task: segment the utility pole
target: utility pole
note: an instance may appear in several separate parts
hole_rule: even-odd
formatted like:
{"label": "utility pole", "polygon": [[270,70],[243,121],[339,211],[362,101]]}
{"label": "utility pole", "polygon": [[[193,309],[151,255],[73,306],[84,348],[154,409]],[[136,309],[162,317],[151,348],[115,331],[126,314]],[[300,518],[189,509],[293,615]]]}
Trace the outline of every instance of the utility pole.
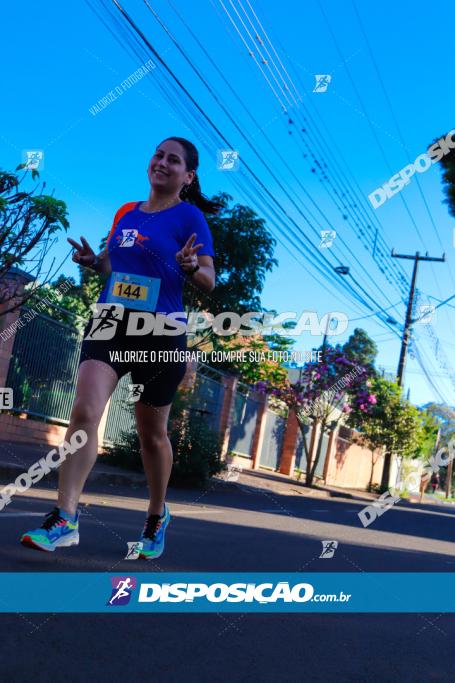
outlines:
{"label": "utility pole", "polygon": [[445,495],[446,499],[450,497],[451,495],[452,484],[453,464],[453,460],[450,460],[448,464],[447,470],[446,481],[446,490]]}
{"label": "utility pole", "polygon": [[391,255],[392,257],[413,260],[414,264],[410,290],[402,339],[399,362],[397,372],[397,379],[399,386],[402,386],[411,330],[412,324],[416,321],[412,319],[412,314],[414,303],[417,274],[419,261],[424,261],[445,262],[445,253],[442,258],[430,257],[426,251],[425,256],[421,256],[419,251],[414,255],[404,255],[396,254],[393,248]]}
{"label": "utility pole", "polygon": [[[402,386],[409,342],[412,326],[419,318],[413,321],[412,314],[414,304],[415,292],[418,268],[419,261],[426,261],[445,262],[445,253],[442,258],[430,257],[426,251],[425,256],[421,256],[419,251],[414,255],[404,255],[396,254],[394,249],[392,249],[391,257],[413,260],[414,264],[411,284],[402,339],[399,362],[397,372],[397,381],[399,386]],[[386,491],[389,486],[391,459],[391,453],[385,453],[381,482],[381,490]]]}
{"label": "utility pole", "polygon": [[327,344],[328,333],[330,328],[330,324],[332,320],[331,313],[327,315],[327,319],[325,331],[323,338],[322,346],[321,348],[322,354],[324,354]]}

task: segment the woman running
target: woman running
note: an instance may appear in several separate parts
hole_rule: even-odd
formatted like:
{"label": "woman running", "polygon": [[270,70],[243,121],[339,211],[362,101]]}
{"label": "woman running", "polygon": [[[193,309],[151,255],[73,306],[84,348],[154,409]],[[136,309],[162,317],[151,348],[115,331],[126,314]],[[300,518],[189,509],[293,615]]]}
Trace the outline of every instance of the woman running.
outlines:
{"label": "woman running", "polygon": [[[23,534],[20,542],[29,547],[50,551],[62,546],[77,545],[79,541],[79,499],[88,476],[97,458],[98,443],[97,430],[106,405],[120,378],[130,371],[135,393],[141,396],[134,406],[142,459],[150,495],[147,517],[140,540],[143,544],[140,557],[153,560],[163,554],[165,530],[171,518],[165,499],[173,461],[172,447],[166,431],[171,405],[186,368],[186,361],[158,361],[160,351],[186,351],[185,326],[166,322],[165,315],[181,313],[173,319],[186,323],[182,300],[183,286],[186,281],[206,292],[211,292],[215,287],[214,254],[211,234],[203,213],[217,213],[220,207],[202,195],[196,171],[199,164],[198,151],[192,143],[183,138],[170,137],[158,146],[147,170],[151,188],[148,200],[124,204],[117,212],[104,250],[97,256],[83,236],[80,244],[68,238],[75,251],[73,261],[109,276],[96,305],[96,312],[86,325],[81,351],[76,393],[65,441],[69,442],[73,433],[83,429],[88,437],[85,445],[64,461],[60,468],[57,506],[47,515],[41,527]],[[155,324],[150,332],[150,320]]]}

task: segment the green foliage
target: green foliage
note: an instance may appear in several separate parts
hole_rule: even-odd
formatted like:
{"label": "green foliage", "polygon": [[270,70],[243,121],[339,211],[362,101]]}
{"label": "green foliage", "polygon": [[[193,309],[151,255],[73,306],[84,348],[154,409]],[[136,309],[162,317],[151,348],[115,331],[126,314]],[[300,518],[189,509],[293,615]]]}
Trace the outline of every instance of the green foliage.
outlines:
{"label": "green foliage", "polygon": [[[442,175],[444,190],[446,197],[445,203],[448,205],[449,213],[453,216],[455,216],[455,150],[451,149],[449,153],[443,156],[439,162],[439,165],[442,171]],[[441,137],[446,137],[444,136],[440,136],[433,141],[434,144]]]}
{"label": "green foliage", "polygon": [[212,366],[239,376],[244,383],[253,384],[262,381],[270,382],[275,387],[282,387],[286,382],[288,374],[280,362],[269,359],[268,355],[272,350],[261,334],[244,337],[237,335],[227,338],[219,338],[215,350],[227,353],[240,352],[245,354],[245,360],[238,360],[215,362],[211,362]]}
{"label": "green foliage", "polygon": [[[91,315],[91,305],[97,301],[106,280],[106,276],[86,268],[79,266],[79,285],[75,279],[61,275],[49,285],[40,288],[32,298],[29,305],[40,303],[41,311],[65,324],[75,324],[74,315],[79,317],[84,320],[88,320]],[[59,285],[64,282],[73,285],[61,296],[58,300],[54,300],[54,295],[58,290]],[[57,309],[53,306],[43,306],[43,300],[48,299],[64,310]],[[99,252],[105,247],[106,237],[100,241]],[[72,315],[66,315],[64,311],[69,311]]]}
{"label": "green foliage", "polygon": [[342,348],[344,355],[349,359],[361,366],[365,368],[370,376],[375,376],[377,373],[374,367],[374,365],[378,350],[375,342],[368,335],[365,331],[359,328],[356,328]]}
{"label": "green foliage", "polygon": [[66,231],[70,225],[66,217],[67,215],[65,202],[55,199],[54,197],[41,195],[37,197],[29,196],[30,206],[30,213],[32,221],[36,219],[45,221],[49,235],[63,227]]}
{"label": "green foliage", "polygon": [[349,416],[349,423],[360,430],[362,439],[371,450],[384,446],[387,454],[395,453],[404,457],[411,457],[423,446],[426,436],[418,409],[402,397],[402,389],[395,383],[379,377],[372,380],[371,389],[376,398],[376,403],[367,415],[356,410],[352,411]]}
{"label": "green foliage", "polygon": [[[221,460],[221,446],[219,434],[208,427],[204,417],[191,409],[188,399],[179,392],[173,405],[170,421],[169,436],[172,445],[174,459],[170,482],[170,486],[185,486],[204,487],[212,476],[219,473],[225,468]],[[139,440],[136,430],[129,432],[123,432],[119,442],[112,447],[106,448],[105,462],[137,471],[143,471]]]}
{"label": "green foliage", "polygon": [[413,456],[420,459],[428,460],[434,452],[436,444],[439,425],[437,420],[430,412],[420,408],[419,413],[423,432],[421,441]]}
{"label": "green foliage", "polygon": [[[27,173],[19,180],[17,175],[0,170],[0,276],[4,277],[12,267],[19,266],[26,268],[28,263],[41,263],[48,250],[49,237],[62,229],[67,230],[69,225],[65,203],[51,196],[40,193],[35,196],[36,188],[31,191],[19,191],[19,187]],[[15,297],[16,292],[13,286],[3,289],[0,293],[0,302],[6,303]],[[36,280],[42,279],[40,274],[34,274]],[[12,309],[5,309],[4,313]]]}
{"label": "green foliage", "polygon": [[211,477],[225,469],[221,460],[221,445],[218,433],[208,427],[202,415],[191,413],[189,417],[182,415],[180,419],[176,421],[170,438],[173,445],[174,457],[174,463],[171,478],[171,485],[188,485],[202,487],[206,485]]}
{"label": "green foliage", "polygon": [[221,193],[212,198],[224,206],[217,216],[208,216],[208,221],[215,245],[214,265],[217,276],[216,289],[207,295],[193,287],[186,287],[184,301],[186,310],[202,310],[209,311],[214,315],[222,311],[235,311],[240,315],[249,311],[262,311],[259,296],[263,289],[266,273],[271,271],[278,262],[273,257],[274,247],[276,242],[265,226],[265,221],[248,207],[237,204],[231,208],[227,205],[233,198],[225,193]]}
{"label": "green foliage", "polygon": [[[358,363],[355,351],[348,358],[341,346],[326,345],[322,351],[323,363],[309,362],[305,364],[299,381],[293,384],[287,379],[283,385],[278,385],[271,380],[257,381],[255,387],[257,391],[267,393],[271,398],[275,397],[285,403],[289,409],[294,410],[303,438],[303,444],[307,461],[306,482],[308,486],[312,485],[318,463],[321,456],[324,436],[328,432],[349,413],[354,412],[360,421],[360,415],[369,413],[377,402],[371,387],[370,368],[365,368]],[[320,425],[319,438],[314,456],[310,458],[305,436],[307,425],[311,423]]]}
{"label": "green foliage", "polygon": [[435,418],[440,429],[440,446],[447,446],[449,440],[455,437],[455,411],[452,407],[440,404],[430,403],[424,406],[426,412]]}

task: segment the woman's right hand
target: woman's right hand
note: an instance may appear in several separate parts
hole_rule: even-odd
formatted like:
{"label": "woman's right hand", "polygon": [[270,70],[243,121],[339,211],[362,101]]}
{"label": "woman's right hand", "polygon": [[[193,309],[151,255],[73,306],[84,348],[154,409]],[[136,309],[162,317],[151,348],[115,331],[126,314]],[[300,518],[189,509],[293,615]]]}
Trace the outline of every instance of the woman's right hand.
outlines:
{"label": "woman's right hand", "polygon": [[96,257],[95,252],[91,248],[87,241],[82,237],[80,237],[81,243],[80,245],[75,241],[70,238],[67,238],[68,242],[77,250],[73,253],[72,258],[73,262],[86,267],[90,267],[94,261]]}

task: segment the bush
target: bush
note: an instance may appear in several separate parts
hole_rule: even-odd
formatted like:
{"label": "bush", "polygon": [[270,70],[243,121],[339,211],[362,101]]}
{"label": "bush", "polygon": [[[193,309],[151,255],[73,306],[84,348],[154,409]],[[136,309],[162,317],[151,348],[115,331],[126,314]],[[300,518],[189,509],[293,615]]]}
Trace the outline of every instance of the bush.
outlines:
{"label": "bush", "polygon": [[221,460],[221,445],[218,433],[209,428],[201,415],[191,412],[182,416],[180,420],[176,420],[170,436],[174,454],[174,462],[170,481],[171,485],[182,485],[205,486],[209,479],[223,470],[224,466]]}
{"label": "bush", "polygon": [[[182,486],[186,485],[204,487],[210,478],[224,469],[224,465],[221,459],[221,446],[219,434],[208,427],[203,417],[188,406],[188,402],[185,396],[179,393],[171,411],[168,434],[172,445],[174,458],[173,466],[170,481],[170,486]],[[122,432],[120,442],[112,447],[106,447],[105,462],[136,471],[142,471],[143,467],[140,452],[139,438],[135,429],[130,432]]]}

